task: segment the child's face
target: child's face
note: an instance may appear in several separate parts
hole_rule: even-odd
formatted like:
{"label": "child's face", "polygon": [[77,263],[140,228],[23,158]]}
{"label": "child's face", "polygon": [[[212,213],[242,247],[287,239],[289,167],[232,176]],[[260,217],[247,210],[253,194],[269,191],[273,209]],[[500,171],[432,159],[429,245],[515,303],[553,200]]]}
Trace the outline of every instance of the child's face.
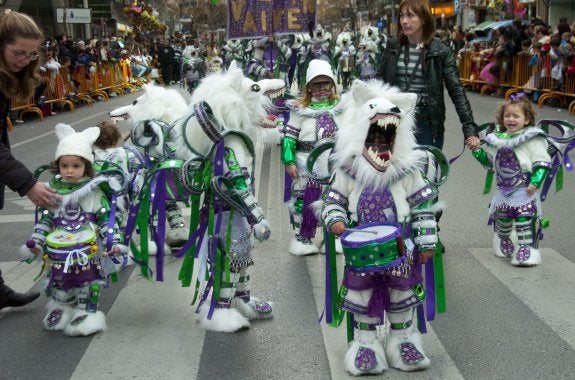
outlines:
{"label": "child's face", "polygon": [[70,183],[74,183],[78,181],[84,177],[85,169],[85,164],[83,160],[78,156],[61,156],[58,161],[59,165],[59,172],[65,182]]}
{"label": "child's face", "polygon": [[506,131],[512,133],[517,132],[525,128],[530,122],[526,117],[522,109],[519,105],[515,104],[509,104],[505,109],[503,115],[503,121]]}

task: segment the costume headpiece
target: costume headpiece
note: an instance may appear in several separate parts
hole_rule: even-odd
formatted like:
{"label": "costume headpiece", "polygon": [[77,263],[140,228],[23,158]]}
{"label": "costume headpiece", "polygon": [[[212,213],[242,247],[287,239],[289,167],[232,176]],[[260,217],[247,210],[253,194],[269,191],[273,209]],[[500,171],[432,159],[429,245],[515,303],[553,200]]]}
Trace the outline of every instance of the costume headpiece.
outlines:
{"label": "costume headpiece", "polygon": [[94,158],[92,151],[92,146],[100,134],[100,129],[97,127],[91,127],[81,132],[77,132],[69,125],[60,123],[55,126],[55,133],[58,138],[59,142],[56,149],[55,158],[57,160],[62,156],[71,155],[83,157],[93,164]]}
{"label": "costume headpiece", "polygon": [[306,83],[308,83],[316,77],[322,75],[326,76],[330,78],[335,82],[335,78],[332,71],[331,66],[327,61],[316,59],[310,61],[307,69],[306,76]]}

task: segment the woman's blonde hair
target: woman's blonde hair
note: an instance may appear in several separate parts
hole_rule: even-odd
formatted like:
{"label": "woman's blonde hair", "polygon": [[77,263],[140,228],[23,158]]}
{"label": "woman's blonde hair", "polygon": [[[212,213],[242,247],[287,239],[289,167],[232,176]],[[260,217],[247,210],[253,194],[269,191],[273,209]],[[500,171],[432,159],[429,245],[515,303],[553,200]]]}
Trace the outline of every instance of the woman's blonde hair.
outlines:
{"label": "woman's blonde hair", "polygon": [[[41,78],[37,71],[40,61],[39,59],[30,61],[28,65],[20,71],[16,73],[9,70],[4,59],[4,54],[0,54],[0,90],[8,99],[23,100],[28,100],[32,95],[36,86],[40,83]],[[0,50],[3,52],[7,45],[13,44],[19,38],[23,39],[36,40],[40,43],[43,38],[43,34],[37,25],[29,16],[22,13],[12,11],[4,14],[0,15]]]}

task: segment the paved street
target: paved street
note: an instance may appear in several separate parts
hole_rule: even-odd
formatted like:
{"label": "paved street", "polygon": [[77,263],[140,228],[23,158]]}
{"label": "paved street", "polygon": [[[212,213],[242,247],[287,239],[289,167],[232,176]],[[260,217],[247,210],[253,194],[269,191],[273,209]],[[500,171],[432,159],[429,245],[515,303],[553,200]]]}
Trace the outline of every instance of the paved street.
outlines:
{"label": "paved street", "polygon": [[[194,292],[180,286],[177,280],[180,263],[177,259],[168,259],[164,283],[144,279],[138,270],[130,268],[120,272],[119,281],[103,291],[101,307],[107,315],[108,331],[86,338],[70,338],[58,333],[44,331],[41,326],[46,297],[24,307],[0,310],[0,380],[89,379],[347,379],[342,363],[346,346],[345,327],[335,329],[318,322],[323,309],[325,255],[298,257],[286,253],[292,233],[286,208],[282,203],[283,176],[278,147],[259,147],[257,151],[258,198],[272,227],[272,239],[255,246],[252,294],[274,301],[274,319],[252,322],[251,329],[230,335],[201,331],[195,321],[195,307],[190,305]],[[575,244],[573,216],[575,201],[575,173],[565,172],[563,190],[556,195],[553,188],[543,206],[544,214],[551,222],[540,245],[544,264],[534,268],[517,268],[491,254],[492,228],[486,225],[490,196],[482,195],[485,172],[468,151],[452,165],[448,183],[441,188],[441,199],[449,203],[441,222],[441,235],[446,247],[444,258],[447,294],[447,312],[429,324],[424,343],[433,366],[426,371],[407,374],[391,369],[374,379],[575,379],[575,301],[573,297],[575,286]],[[11,138],[14,155],[33,169],[52,160],[57,140],[52,129],[57,122],[64,122],[80,130],[105,120],[108,110],[132,102],[138,94],[130,94],[46,118],[41,122],[34,120],[16,126]],[[33,225],[33,205],[7,189],[5,206],[0,215],[0,226],[6,239],[0,252],[0,264],[7,283],[18,291],[40,290],[41,285],[32,281],[41,268],[38,262],[31,265],[18,262],[16,249],[28,239]],[[469,93],[477,123],[489,122],[501,99]],[[459,154],[463,145],[461,128],[453,111],[449,109],[445,153],[449,158]],[[564,110],[545,107],[537,110],[539,117],[575,120]]]}

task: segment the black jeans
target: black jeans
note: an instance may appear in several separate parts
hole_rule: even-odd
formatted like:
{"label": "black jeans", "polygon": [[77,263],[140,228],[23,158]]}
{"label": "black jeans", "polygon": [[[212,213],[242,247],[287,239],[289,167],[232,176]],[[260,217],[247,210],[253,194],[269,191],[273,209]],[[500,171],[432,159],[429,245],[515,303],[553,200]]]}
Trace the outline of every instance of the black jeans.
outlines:
{"label": "black jeans", "polygon": [[433,132],[429,114],[425,106],[420,106],[418,105],[416,109],[416,127],[414,133],[415,138],[418,145],[427,145],[435,147],[442,150],[444,143],[444,134],[433,136]]}

